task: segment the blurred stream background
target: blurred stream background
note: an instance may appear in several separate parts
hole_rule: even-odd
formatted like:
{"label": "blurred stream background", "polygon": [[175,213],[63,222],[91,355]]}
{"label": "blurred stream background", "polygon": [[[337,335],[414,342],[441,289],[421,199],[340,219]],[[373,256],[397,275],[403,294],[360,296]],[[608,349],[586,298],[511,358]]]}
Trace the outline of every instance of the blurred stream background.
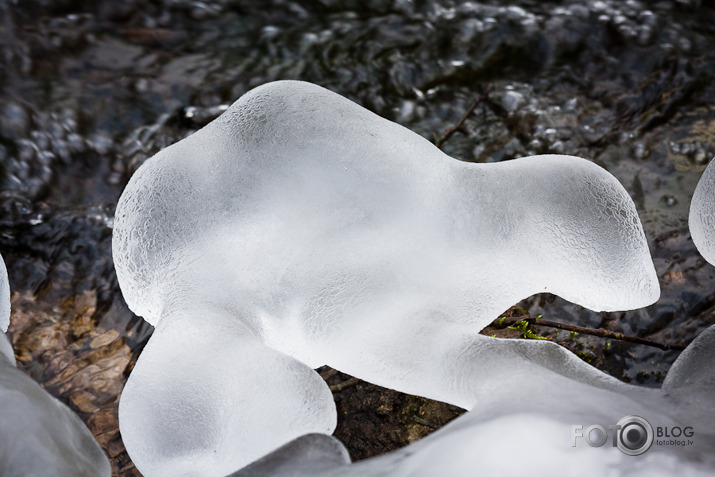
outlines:
{"label": "blurred stream background", "polygon": [[[595,313],[544,294],[520,304],[531,314],[588,327],[602,327],[669,343],[687,343],[715,320],[715,270],[698,255],[686,227],[689,202],[700,175],[715,153],[715,4],[706,0],[632,1],[491,1],[481,2],[398,0],[215,0],[0,0],[0,250],[8,266],[13,310],[9,332],[21,368],[81,416],[111,458],[115,475],[138,475],[125,452],[117,428],[117,401],[125,380],[153,328],[128,311],[117,284],[110,253],[114,206],[129,177],[152,154],[203,126],[252,87],[277,79],[300,79],[320,84],[430,139],[455,124],[475,98],[491,85],[492,92],[442,149],[464,161],[492,162],[541,153],[565,153],[586,157],[612,172],[632,195],[645,229],[662,288],[662,299],[646,309],[623,313]],[[362,421],[376,423],[392,413],[416,412],[406,432],[388,437],[380,426],[349,427],[350,397],[336,398],[342,416],[339,431],[356,459],[397,448],[435,428],[412,398],[359,386],[349,392],[369,392],[371,397],[354,399],[375,404],[377,414]],[[658,386],[678,352],[560,333],[550,335],[613,376],[639,385]],[[347,379],[324,369],[326,379]]]}

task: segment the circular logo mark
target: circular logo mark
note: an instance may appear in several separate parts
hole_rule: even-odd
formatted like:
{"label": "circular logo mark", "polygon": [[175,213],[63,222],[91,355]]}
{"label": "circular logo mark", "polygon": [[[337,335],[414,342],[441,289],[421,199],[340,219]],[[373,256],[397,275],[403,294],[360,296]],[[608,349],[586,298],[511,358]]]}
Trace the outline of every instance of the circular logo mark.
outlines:
{"label": "circular logo mark", "polygon": [[649,422],[643,418],[638,416],[627,416],[618,421],[617,426],[617,447],[624,453],[628,455],[635,456],[643,454],[651,447],[654,437],[653,429]]}

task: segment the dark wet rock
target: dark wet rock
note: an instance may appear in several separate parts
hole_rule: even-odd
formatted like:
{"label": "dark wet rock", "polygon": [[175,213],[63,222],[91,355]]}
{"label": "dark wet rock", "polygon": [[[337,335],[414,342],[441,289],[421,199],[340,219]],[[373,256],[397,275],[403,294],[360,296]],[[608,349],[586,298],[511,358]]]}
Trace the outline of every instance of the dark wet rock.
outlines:
{"label": "dark wet rock", "polygon": [[338,424],[334,434],[347,448],[353,461],[367,458],[397,449],[416,441],[444,425],[464,412],[458,407],[402,393],[355,379],[348,375],[325,367],[319,370],[333,390],[338,414]]}

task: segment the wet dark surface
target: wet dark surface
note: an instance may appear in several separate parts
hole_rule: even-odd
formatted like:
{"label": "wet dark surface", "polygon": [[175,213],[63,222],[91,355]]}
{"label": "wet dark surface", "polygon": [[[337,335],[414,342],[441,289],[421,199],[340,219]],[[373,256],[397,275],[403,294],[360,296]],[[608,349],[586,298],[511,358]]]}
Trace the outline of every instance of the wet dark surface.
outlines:
{"label": "wet dark surface", "polygon": [[[188,1],[182,0],[78,1],[24,0],[0,3],[0,250],[8,266],[13,296],[13,316],[10,330],[21,367],[81,414],[112,458],[116,474],[133,472],[116,430],[116,397],[151,328],[128,311],[121,298],[111,262],[111,229],[114,206],[127,179],[148,156],[202,126],[251,87],[276,79],[301,79],[323,85],[429,138],[455,123],[475,97],[491,84],[492,94],[443,147],[448,154],[469,161],[497,161],[538,153],[567,153],[589,158],[613,172],[633,196],[645,228],[662,287],[662,299],[644,310],[606,315],[591,312],[549,296],[536,297],[525,304],[530,313],[592,327],[600,326],[666,342],[686,343],[715,320],[715,269],[698,256],[687,230],[688,203],[701,172],[714,155],[715,117],[715,6],[709,1],[473,2],[425,1]],[[636,383],[657,385],[678,353],[580,336],[569,345],[615,376]],[[406,443],[402,437],[365,451],[355,445],[353,457],[365,457]],[[349,396],[338,404],[348,414]],[[554,338],[568,342],[569,334],[563,331]]]}

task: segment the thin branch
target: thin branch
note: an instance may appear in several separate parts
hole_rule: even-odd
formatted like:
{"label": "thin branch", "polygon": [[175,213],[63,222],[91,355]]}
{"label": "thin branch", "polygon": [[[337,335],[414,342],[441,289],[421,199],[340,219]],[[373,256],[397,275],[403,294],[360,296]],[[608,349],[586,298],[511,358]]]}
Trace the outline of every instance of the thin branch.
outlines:
{"label": "thin branch", "polygon": [[411,418],[412,422],[432,429],[435,430],[441,427],[419,416],[415,415],[414,414]]}
{"label": "thin branch", "polygon": [[488,98],[493,86],[488,85],[483,94],[475,99],[461,118],[455,124],[455,125],[446,130],[443,134],[438,137],[434,134],[434,143],[436,147],[441,148],[442,144],[448,140],[455,132],[462,130],[463,125],[466,120],[478,106],[480,104]]}
{"label": "thin branch", "polygon": [[502,328],[517,325],[524,321],[532,325],[542,326],[560,329],[595,336],[640,344],[659,348],[663,350],[671,350],[682,351],[686,346],[662,343],[648,339],[607,330],[600,328],[596,329],[583,327],[546,320],[529,316],[522,316],[520,317],[506,317],[495,320],[491,325],[497,328]]}
{"label": "thin branch", "polygon": [[350,387],[355,385],[361,381],[360,379],[353,377],[341,383],[334,385],[328,387],[332,393],[338,393]]}
{"label": "thin branch", "polygon": [[327,381],[328,379],[338,373],[336,369],[329,367],[326,366],[324,370],[319,373],[322,379]]}

